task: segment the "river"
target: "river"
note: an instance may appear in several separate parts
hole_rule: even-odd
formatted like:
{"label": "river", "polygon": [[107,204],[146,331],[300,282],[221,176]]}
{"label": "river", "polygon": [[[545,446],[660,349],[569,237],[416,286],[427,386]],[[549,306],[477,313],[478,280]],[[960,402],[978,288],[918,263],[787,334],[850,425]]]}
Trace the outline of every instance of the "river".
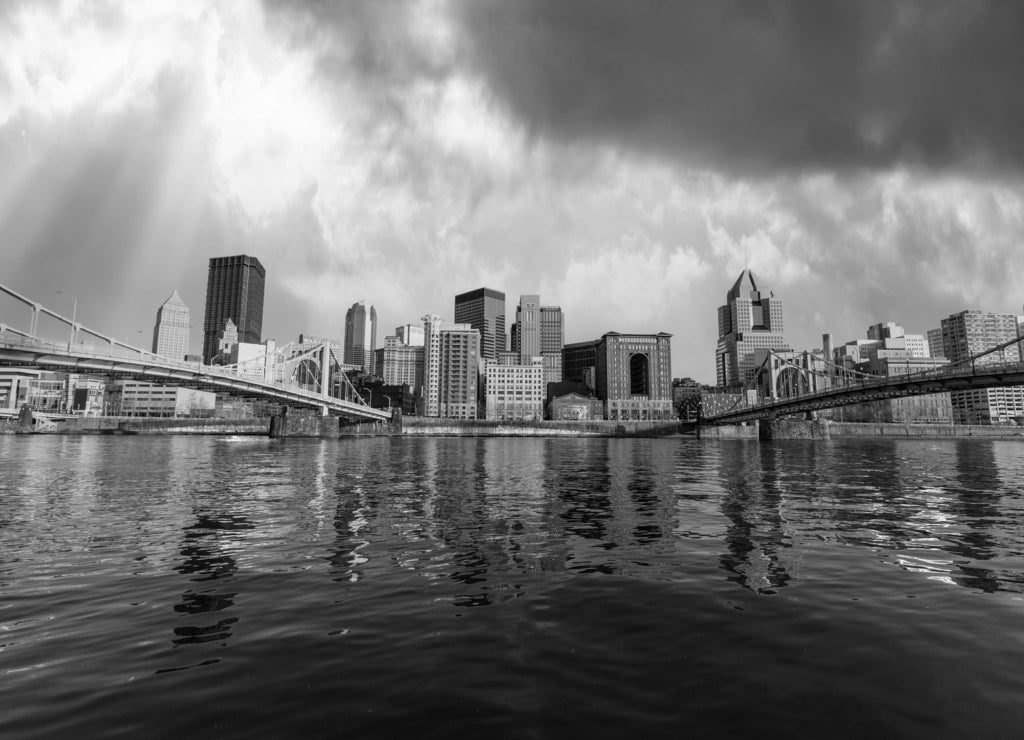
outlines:
{"label": "river", "polygon": [[759,442],[681,439],[379,438],[312,440],[244,437],[0,435],[0,737],[159,737],[546,738],[775,736],[851,738],[1020,737],[1024,716],[1024,442],[991,440],[838,439]]}

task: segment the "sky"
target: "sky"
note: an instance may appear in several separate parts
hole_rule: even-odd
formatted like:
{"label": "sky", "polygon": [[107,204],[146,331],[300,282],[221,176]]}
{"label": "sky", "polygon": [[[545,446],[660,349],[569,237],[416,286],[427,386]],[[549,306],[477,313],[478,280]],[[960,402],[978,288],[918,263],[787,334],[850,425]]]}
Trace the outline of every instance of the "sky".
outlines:
{"label": "sky", "polygon": [[[1024,3],[1004,1],[658,0],[366,0],[362,2],[11,0],[0,4],[0,284],[67,314],[104,333],[148,347],[158,306],[176,289],[191,310],[191,346],[200,351],[208,258],[236,254],[256,255],[267,269],[263,336],[285,343],[304,333],[342,338],[345,310],[360,299],[376,306],[382,336],[431,312],[452,319],[454,295],[484,286],[505,292],[510,325],[520,294],[536,294],[565,313],[566,342],[594,339],[608,331],[673,334],[673,375],[713,383],[718,305],[745,266],[783,303],[786,339],[797,350],[819,347],[826,331],[839,343],[864,337],[868,325],[891,320],[922,334],[950,314],[969,308],[1006,313],[1024,312]],[[0,302],[0,323],[26,323],[16,308]]]}

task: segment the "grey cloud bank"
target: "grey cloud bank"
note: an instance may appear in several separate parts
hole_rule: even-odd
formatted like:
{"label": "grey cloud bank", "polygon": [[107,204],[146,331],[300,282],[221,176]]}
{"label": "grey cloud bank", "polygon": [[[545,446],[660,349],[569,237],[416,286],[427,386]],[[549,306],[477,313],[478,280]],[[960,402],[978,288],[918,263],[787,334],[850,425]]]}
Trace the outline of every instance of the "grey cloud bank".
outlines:
{"label": "grey cloud bank", "polygon": [[624,5],[613,0],[527,0],[459,3],[473,61],[507,103],[538,134],[572,139],[591,138],[671,156],[720,170],[775,175],[781,170],[829,170],[919,165],[941,168],[1019,169],[1024,163],[1024,97],[1020,94],[1019,71],[1024,68],[1024,6],[1014,2],[902,1],[898,0],[665,2],[642,0]]}

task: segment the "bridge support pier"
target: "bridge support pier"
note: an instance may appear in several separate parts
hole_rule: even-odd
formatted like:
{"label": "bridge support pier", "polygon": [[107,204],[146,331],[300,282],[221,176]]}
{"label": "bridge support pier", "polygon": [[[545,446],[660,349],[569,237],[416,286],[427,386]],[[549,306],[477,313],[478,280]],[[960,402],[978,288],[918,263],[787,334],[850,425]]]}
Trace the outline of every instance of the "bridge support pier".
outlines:
{"label": "bridge support pier", "polygon": [[332,415],[322,416],[316,411],[309,413],[289,413],[288,407],[282,407],[282,413],[271,417],[269,432],[270,438],[282,438],[291,437],[336,438],[340,436],[365,435],[370,436],[400,434],[402,427],[402,418],[400,410],[395,410],[390,421],[381,421],[365,420],[355,421]]}
{"label": "bridge support pier", "polygon": [[288,406],[282,406],[280,414],[272,416],[270,420],[269,437],[274,438],[278,438],[287,436],[288,426]]}
{"label": "bridge support pier", "polygon": [[34,420],[33,412],[31,408],[28,404],[24,404],[19,411],[18,424],[19,431],[32,431]]}
{"label": "bridge support pier", "polygon": [[791,419],[779,419],[763,419],[758,421],[758,440],[764,442],[768,442],[779,439],[826,439],[830,438],[828,422],[823,420]]}

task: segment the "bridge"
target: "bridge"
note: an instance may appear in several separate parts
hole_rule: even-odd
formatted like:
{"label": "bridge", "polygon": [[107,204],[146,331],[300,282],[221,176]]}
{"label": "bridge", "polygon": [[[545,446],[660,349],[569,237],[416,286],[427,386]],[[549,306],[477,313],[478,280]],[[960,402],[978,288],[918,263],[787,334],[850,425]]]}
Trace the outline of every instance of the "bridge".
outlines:
{"label": "bridge", "polygon": [[[876,401],[951,391],[989,388],[1003,386],[1024,385],[1024,361],[1005,359],[1008,349],[1012,349],[1011,355],[1019,356],[1017,348],[1024,340],[1022,336],[992,347],[964,360],[924,371],[899,373],[886,376],[871,375],[844,368],[827,361],[823,362],[824,370],[815,370],[770,350],[755,373],[752,382],[740,392],[736,401],[726,408],[702,414],[701,421],[709,423],[736,423],[767,419]],[[802,380],[798,382],[779,383],[782,375]],[[784,373],[768,372],[776,364],[783,367]],[[814,382],[807,382],[807,377],[813,377]]]}
{"label": "bridge", "polygon": [[[164,357],[92,330],[69,318],[0,284],[0,297],[7,296],[6,304],[22,305],[27,310],[21,327],[0,322],[0,365],[71,373],[98,374],[168,385],[189,387],[275,402],[290,407],[315,409],[323,415],[334,414],[357,420],[388,421],[390,412],[370,407],[351,385],[345,372],[350,366],[341,363],[333,346],[325,341],[313,346],[287,345],[276,349],[272,358],[269,352],[235,365],[207,365]],[[67,342],[40,337],[40,318],[50,318],[69,330]],[[333,389],[347,386],[355,401],[333,396]]]}

